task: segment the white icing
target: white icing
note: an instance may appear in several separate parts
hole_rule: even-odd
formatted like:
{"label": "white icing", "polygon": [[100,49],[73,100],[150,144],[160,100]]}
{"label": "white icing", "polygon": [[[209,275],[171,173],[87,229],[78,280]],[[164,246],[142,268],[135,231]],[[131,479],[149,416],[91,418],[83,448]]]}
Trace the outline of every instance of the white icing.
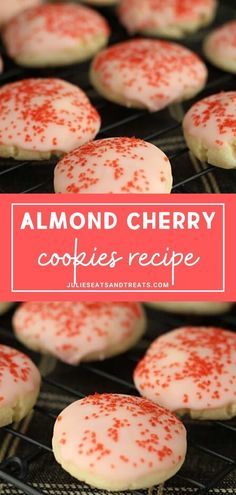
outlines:
{"label": "white icing", "polygon": [[138,138],[113,138],[96,141],[83,146],[67,155],[56,165],[55,172],[54,187],[56,192],[93,193],[125,193],[129,192],[134,193],[169,193],[172,185],[172,179],[170,163],[165,154],[155,146],[139,139]]}
{"label": "white icing", "polygon": [[12,17],[16,15],[22,11],[28,8],[37,5],[41,4],[41,0],[2,0],[1,2],[0,15],[0,25],[6,22]]}
{"label": "white icing", "polygon": [[114,394],[95,394],[72,404],[62,412],[55,423],[53,439],[53,446],[58,446],[60,450],[60,456],[65,462],[69,462],[77,467],[79,476],[80,472],[87,472],[95,478],[100,478],[110,482],[122,479],[122,483],[132,486],[133,481],[163,470],[168,472],[176,465],[184,460],[186,449],[186,434],[184,426],[176,417],[169,412],[144,399],[138,397]]}
{"label": "white icing", "polygon": [[128,0],[121,0],[118,9],[118,13],[121,21],[130,33],[141,31],[145,31],[145,29],[155,29],[181,25],[198,21],[200,23],[202,18],[205,16],[210,17],[212,16],[216,7],[216,0]]}
{"label": "white icing", "polygon": [[88,355],[94,353],[98,353],[101,358],[106,356],[106,350],[112,346],[120,346],[125,339],[132,339],[136,334],[137,329],[143,317],[141,306],[137,303],[94,303],[72,302],[28,302],[21,305],[15,313],[13,322],[16,335],[26,343],[29,342],[29,346],[55,356],[67,363],[76,365]]}
{"label": "white icing", "polygon": [[134,380],[137,388],[143,396],[173,411],[181,409],[204,410],[223,407],[236,402],[236,333],[212,327],[187,327],[171,331],[159,337],[152,343],[144,357],[137,366],[134,373]]}
{"label": "white icing", "polygon": [[207,70],[205,66],[198,56],[183,46],[165,41],[145,39],[137,39],[114,45],[100,52],[95,58],[92,65],[93,76],[103,88],[104,94],[106,90],[109,100],[109,91],[120,95],[124,98],[124,102],[137,102],[145,106],[151,111],[157,111],[174,102],[185,98],[190,94],[197,93],[204,86],[207,76]]}
{"label": "white icing", "polygon": [[222,92],[205,98],[194,104],[186,114],[183,121],[183,128],[186,134],[201,140],[209,145],[212,145],[221,147],[228,143],[234,142],[236,138],[236,91],[232,91],[228,92]]}
{"label": "white icing", "polygon": [[37,388],[39,388],[40,382],[40,375],[38,370],[32,361],[27,356],[15,349],[0,344],[0,407],[5,406],[14,407],[17,401],[21,397],[28,393],[32,392]]}
{"label": "white icing", "polygon": [[7,146],[16,146],[22,149],[46,152],[51,150],[63,152],[67,152],[93,139],[100,128],[100,118],[94,107],[90,103],[84,92],[79,88],[65,81],[51,78],[53,79],[29,79],[5,85],[0,88],[0,144]]}
{"label": "white icing", "polygon": [[58,54],[58,60],[61,51],[64,51],[78,48],[81,44],[81,50],[86,51],[89,47],[93,47],[100,37],[107,39],[109,34],[109,28],[107,23],[103,17],[95,11],[87,7],[73,4],[47,4],[24,11],[7,25],[4,31],[4,39],[9,55],[14,58],[21,57],[34,56],[43,58],[43,52],[47,56],[48,53]]}

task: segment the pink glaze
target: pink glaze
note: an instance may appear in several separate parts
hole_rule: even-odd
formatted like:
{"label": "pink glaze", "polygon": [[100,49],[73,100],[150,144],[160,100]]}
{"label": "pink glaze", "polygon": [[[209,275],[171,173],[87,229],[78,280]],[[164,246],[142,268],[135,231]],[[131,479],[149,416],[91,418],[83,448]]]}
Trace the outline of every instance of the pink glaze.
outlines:
{"label": "pink glaze", "polygon": [[186,134],[201,140],[207,144],[217,146],[220,148],[224,146],[228,143],[235,142],[236,134],[236,91],[231,91],[229,92],[222,92],[202,99],[192,106],[185,116],[183,122],[183,127]]}
{"label": "pink glaze", "polygon": [[216,0],[128,0],[121,0],[118,9],[119,17],[122,23],[130,33],[146,30],[154,30],[160,28],[164,29],[165,27],[174,26],[185,23],[193,23],[197,22],[201,23],[202,16],[209,16],[213,15],[217,4]]}
{"label": "pink glaze", "polygon": [[4,345],[0,344],[0,407],[5,406],[14,407],[18,399],[26,394],[34,391],[39,387],[41,379],[38,369],[36,367],[29,357],[17,350]]}
{"label": "pink glaze", "polygon": [[126,339],[131,339],[136,333],[137,328],[143,315],[141,307],[138,303],[96,303],[74,302],[64,302],[27,302],[22,304],[16,312],[14,316],[13,322],[16,335],[25,342],[29,341],[29,347],[33,346],[57,357],[67,363],[75,365],[92,353],[99,353],[101,357],[106,355],[106,349],[112,345],[120,345]]}
{"label": "pink glaze", "polygon": [[109,97],[109,91],[121,94],[127,100],[135,101],[145,106],[151,111],[157,111],[172,103],[182,99],[190,93],[198,92],[204,86],[207,76],[207,70],[204,64],[197,55],[186,48],[178,44],[165,41],[145,39],[136,39],[114,45],[100,52],[95,58],[92,65],[94,76],[107,92]]}
{"label": "pink glaze", "polygon": [[14,58],[27,54],[27,56],[37,56],[38,54],[50,52],[60,54],[60,51],[64,51],[77,48],[81,45],[81,51],[84,45],[88,44],[101,37],[108,38],[110,30],[106,21],[99,13],[87,7],[81,5],[53,3],[54,4],[46,4],[29,9],[11,20],[7,25],[4,31],[4,39],[9,55]]}
{"label": "pink glaze", "polygon": [[1,2],[0,15],[0,25],[4,24],[6,22],[12,17],[18,14],[22,11],[26,9],[40,4],[42,0],[2,0]]}
{"label": "pink glaze", "polygon": [[95,477],[108,480],[112,483],[121,477],[124,484],[131,485],[133,481],[145,476],[151,475],[159,470],[173,470],[174,466],[184,461],[186,449],[186,431],[180,420],[168,411],[142,398],[133,396],[113,394],[95,394],[73,403],[63,411],[58,417],[54,427],[53,445],[57,445],[60,450],[60,457],[66,462],[70,462],[77,467],[79,471],[89,473]]}
{"label": "pink glaze", "polygon": [[164,153],[155,146],[140,139],[124,137],[118,137],[91,142],[68,154],[57,165],[55,171],[54,187],[56,192],[75,193],[169,193],[172,185],[171,167],[168,159]]}
{"label": "pink glaze", "polygon": [[53,79],[27,79],[0,87],[0,145],[15,146],[23,149],[41,152],[54,151],[67,152],[93,139],[100,128],[100,118],[97,112],[81,89],[65,81],[51,78]]}
{"label": "pink glaze", "polygon": [[206,44],[208,52],[212,52],[215,58],[219,58],[219,63],[221,57],[225,61],[229,61],[235,62],[235,68],[236,66],[236,20],[228,22],[218,28],[214,30],[207,36],[206,40]]}
{"label": "pink glaze", "polygon": [[134,374],[135,385],[143,396],[173,411],[185,408],[189,409],[198,410],[223,407],[236,402],[236,334],[219,328],[205,327],[184,327],[167,333],[156,339],[149,348],[146,354],[136,367]]}

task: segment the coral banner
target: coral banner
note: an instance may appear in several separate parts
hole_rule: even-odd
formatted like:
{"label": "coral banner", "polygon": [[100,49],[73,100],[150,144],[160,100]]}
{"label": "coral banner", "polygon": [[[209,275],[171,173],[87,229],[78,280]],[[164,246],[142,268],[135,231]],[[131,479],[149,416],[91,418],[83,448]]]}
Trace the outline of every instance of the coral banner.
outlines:
{"label": "coral banner", "polygon": [[236,200],[234,195],[72,195],[35,195],[1,195],[0,200],[0,223],[2,232],[0,264],[0,293],[1,300],[102,300],[234,300],[236,296],[235,267],[235,234]]}

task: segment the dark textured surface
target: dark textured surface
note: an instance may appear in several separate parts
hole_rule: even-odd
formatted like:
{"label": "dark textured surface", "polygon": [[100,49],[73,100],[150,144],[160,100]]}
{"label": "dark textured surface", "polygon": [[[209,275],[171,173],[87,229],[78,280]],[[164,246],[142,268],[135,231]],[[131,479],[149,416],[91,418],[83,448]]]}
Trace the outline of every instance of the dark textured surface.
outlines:
{"label": "dark textured surface", "polygon": [[[13,427],[19,432],[50,448],[54,416],[68,404],[83,394],[102,392],[137,393],[132,383],[132,373],[136,362],[144,352],[148,344],[159,334],[182,325],[216,325],[231,329],[236,331],[236,308],[227,315],[214,317],[202,317],[167,314],[163,312],[148,309],[148,331],[144,338],[134,349],[122,356],[99,363],[84,364],[76,368],[56,362],[52,359],[42,359],[36,354],[30,354],[43,372],[45,377],[39,401],[32,417]],[[192,421],[186,419],[185,423],[188,431],[188,454],[184,465],[179,474],[166,483],[164,489],[164,494],[181,493],[192,493],[199,494],[208,493],[208,487],[212,488],[214,494],[223,493],[229,494],[236,493],[236,420],[221,423]],[[23,481],[47,494],[65,495],[70,494],[80,495],[86,492],[102,494],[100,490],[93,490],[85,485],[73,479],[56,464],[51,453],[37,447],[24,440],[17,441],[15,435],[9,435],[7,429],[2,429],[0,433],[0,481],[2,467],[8,474],[10,467],[3,464],[8,459],[16,456],[22,461],[28,459],[29,463],[22,466],[25,470]],[[11,312],[0,319],[0,342],[23,349],[16,341],[13,336],[10,328]],[[17,481],[12,485],[0,482],[0,495],[12,495],[21,492],[16,491]],[[14,475],[19,477],[19,471],[14,471]],[[55,381],[59,386],[52,385]],[[24,493],[30,493],[25,488]],[[201,483],[205,488],[201,489]]]}
{"label": "dark textured surface", "polygon": [[[13,64],[6,56],[2,47],[3,56],[5,63],[5,71],[0,77],[0,85],[26,77],[49,76],[61,77],[81,87],[85,90],[102,117],[102,128],[98,137],[105,137],[125,135],[145,138],[156,144],[167,153],[171,159],[174,179],[174,184],[178,186],[173,191],[182,193],[189,192],[195,193],[200,192],[226,192],[231,193],[236,192],[236,170],[223,170],[210,167],[212,172],[204,172],[209,166],[196,160],[192,160],[186,149],[181,130],[181,124],[176,126],[181,119],[185,110],[192,104],[193,99],[181,105],[175,105],[160,112],[149,114],[148,112],[131,110],[109,103],[100,97],[91,87],[88,80],[88,71],[89,63],[71,66],[63,68],[44,70],[25,70]],[[53,192],[53,171],[56,161],[34,163],[30,162],[18,163],[13,160],[0,159],[0,192]],[[235,89],[235,77],[208,65],[209,71],[209,79],[207,87],[197,98],[205,95],[223,90]],[[105,8],[100,11],[106,16],[112,28],[111,44],[128,38],[125,31],[118,23],[113,9]],[[221,1],[217,17],[213,26],[217,25],[236,16],[235,1]],[[209,29],[205,29],[186,38],[182,43],[201,54],[202,40]]]}

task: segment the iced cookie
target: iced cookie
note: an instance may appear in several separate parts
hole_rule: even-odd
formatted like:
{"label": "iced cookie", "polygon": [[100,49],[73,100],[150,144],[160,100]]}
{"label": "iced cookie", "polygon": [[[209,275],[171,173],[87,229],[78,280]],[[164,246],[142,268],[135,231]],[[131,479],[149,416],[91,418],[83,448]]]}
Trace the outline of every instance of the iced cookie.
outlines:
{"label": "iced cookie", "polygon": [[28,357],[17,350],[7,346],[0,344],[0,426],[4,426],[13,422],[14,421],[19,421],[28,414],[34,405],[38,396],[41,380],[39,372],[35,365]]}
{"label": "iced cookie", "polygon": [[2,0],[1,2],[0,15],[0,26],[9,20],[9,19],[18,14],[22,11],[26,9],[40,4],[42,0]]}
{"label": "iced cookie", "polygon": [[221,69],[229,72],[236,73],[236,20],[233,20],[216,29],[209,34],[206,38],[204,42],[203,49],[206,56],[209,61],[214,65]]}
{"label": "iced cookie", "polygon": [[164,407],[181,415],[188,414],[193,418],[204,419],[229,419],[236,415],[236,333],[219,328],[207,327],[184,327],[169,332],[159,337],[151,344],[144,357],[138,364],[134,373],[135,384],[141,395]]}
{"label": "iced cookie", "polygon": [[53,4],[46,4],[29,9],[12,19],[6,26],[3,33],[3,37],[8,55],[16,61],[20,65],[32,67],[41,67],[65,65],[83,61],[90,58],[107,44],[110,31],[106,20],[96,11],[84,6],[70,3],[55,3]]}
{"label": "iced cookie", "polygon": [[0,88],[0,157],[11,157],[21,160],[34,160],[47,159],[54,155],[61,155],[93,139],[99,130],[100,126],[100,117],[97,112],[81,89],[63,80],[57,79],[27,79],[5,85]]}
{"label": "iced cookie", "polygon": [[186,302],[179,301],[177,302],[151,301],[146,303],[148,305],[154,308],[166,311],[175,313],[209,315],[220,314],[229,311],[233,304],[233,303],[213,301],[203,302],[194,302],[190,301]]}
{"label": "iced cookie", "polygon": [[137,303],[101,303],[67,302],[27,302],[22,304],[15,313],[13,319],[13,325],[16,337],[29,348],[43,353],[52,355],[69,364],[76,365],[83,361],[101,360],[125,352],[139,340],[145,331],[146,321],[141,305]]}
{"label": "iced cookie", "polygon": [[121,105],[137,108],[145,108],[152,112],[160,110],[170,104],[176,102],[191,98],[201,91],[205,85],[207,77],[207,69],[198,56],[183,46],[165,41],[146,39],[134,39],[111,46],[96,55],[92,64],[90,74],[92,83],[98,92],[105,98]]}
{"label": "iced cookie", "polygon": [[118,15],[121,22],[130,33],[142,33],[148,35],[161,36],[175,38],[182,38],[187,34],[196,31],[212,22],[215,15],[217,4],[216,0],[126,0],[121,0],[118,9]]}
{"label": "iced cookie", "polygon": [[172,186],[172,180],[171,167],[168,158],[160,149],[153,145],[140,139],[125,137],[118,137],[116,138],[103,139],[91,142],[66,155],[57,165],[55,169],[54,184],[55,192],[60,193],[153,193],[169,193]]}
{"label": "iced cookie", "polygon": [[165,409],[139,397],[114,394],[95,394],[73,403],[61,412],[55,423],[53,438],[53,451],[56,459],[66,471],[76,478],[98,488],[115,491],[148,488],[164,481],[174,475],[180,468],[184,461],[186,452],[186,430],[178,418]]}
{"label": "iced cookie", "polygon": [[236,91],[223,92],[209,96],[195,103],[186,114],[183,121],[183,130],[187,145],[191,151],[199,160],[206,161],[212,165],[223,168],[228,169],[236,167],[236,155],[235,151],[236,141]]}

